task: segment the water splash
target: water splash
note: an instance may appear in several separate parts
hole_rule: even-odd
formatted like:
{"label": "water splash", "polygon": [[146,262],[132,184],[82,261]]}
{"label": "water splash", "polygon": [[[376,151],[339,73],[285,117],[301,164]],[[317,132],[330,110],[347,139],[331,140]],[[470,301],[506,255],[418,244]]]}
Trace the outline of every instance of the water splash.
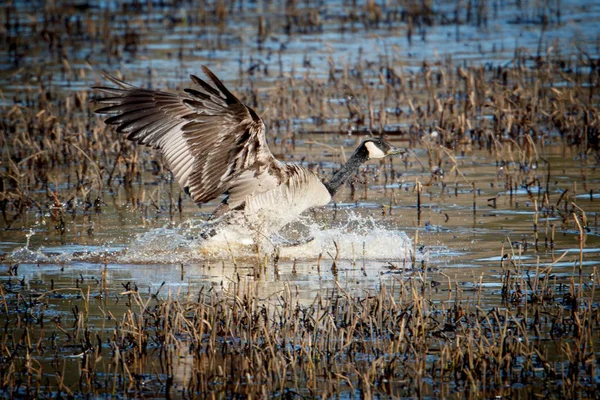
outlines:
{"label": "water splash", "polygon": [[31,242],[31,238],[35,235],[35,231],[32,227],[26,235],[26,242],[24,246],[15,249],[6,256],[5,260],[10,263],[32,263],[36,264],[59,263],[67,263],[70,259],[69,255],[62,253],[50,253],[42,246],[35,250],[30,249]]}
{"label": "water splash", "polygon": [[339,224],[326,226],[315,222],[306,217],[284,230],[281,234],[266,236],[245,227],[237,225],[229,225],[220,230],[215,236],[205,239],[198,234],[206,229],[206,224],[187,223],[179,228],[163,228],[155,229],[139,235],[130,245],[127,251],[119,257],[119,262],[134,263],[176,263],[216,259],[227,259],[249,257],[258,254],[272,254],[277,248],[282,259],[316,259],[320,257],[336,257],[350,260],[404,260],[412,256],[412,242],[404,232],[383,226],[373,218],[365,217],[348,210],[347,215]]}
{"label": "water splash", "polygon": [[239,224],[225,225],[213,237],[203,238],[202,235],[211,225],[203,221],[189,221],[177,227],[167,226],[150,230],[137,236],[126,248],[111,246],[107,247],[65,246],[50,248],[41,247],[35,250],[29,249],[30,238],[35,234],[32,230],[27,236],[27,244],[23,247],[16,249],[5,258],[8,262],[46,264],[53,263],[66,264],[79,261],[117,262],[123,264],[172,264],[196,262],[207,260],[224,260],[239,259],[278,252],[281,259],[315,260],[319,258],[337,258],[342,260],[403,261],[412,257],[413,243],[404,232],[388,227],[371,217],[365,217],[351,210],[347,210],[339,222],[328,224],[318,223],[307,217],[301,218],[278,234],[267,236]]}
{"label": "water splash", "polygon": [[321,254],[325,256],[337,257],[341,259],[356,260],[376,260],[395,261],[404,260],[411,257],[412,247],[412,242],[405,232],[389,228],[370,217],[364,217],[349,210],[343,223],[333,226],[324,226],[314,223],[309,223],[310,234],[314,239],[304,244],[297,246],[283,247],[280,252],[281,257],[304,259],[316,258]]}
{"label": "water splash", "polygon": [[118,257],[118,262],[129,263],[178,263],[194,261],[201,261],[207,259],[227,259],[233,257],[249,256],[253,254],[252,250],[255,242],[251,231],[238,226],[230,226],[213,236],[205,239],[200,235],[206,230],[207,224],[188,222],[179,227],[165,227],[151,230],[137,236],[132,242],[124,253]]}

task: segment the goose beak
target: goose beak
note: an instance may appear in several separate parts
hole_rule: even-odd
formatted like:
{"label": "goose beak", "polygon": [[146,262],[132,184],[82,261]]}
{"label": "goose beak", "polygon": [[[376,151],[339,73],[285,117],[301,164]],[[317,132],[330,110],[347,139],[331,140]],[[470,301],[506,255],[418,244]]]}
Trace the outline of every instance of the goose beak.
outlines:
{"label": "goose beak", "polygon": [[406,150],[404,149],[395,147],[390,145],[390,148],[387,150],[386,155],[388,156],[401,154],[402,155],[406,153]]}

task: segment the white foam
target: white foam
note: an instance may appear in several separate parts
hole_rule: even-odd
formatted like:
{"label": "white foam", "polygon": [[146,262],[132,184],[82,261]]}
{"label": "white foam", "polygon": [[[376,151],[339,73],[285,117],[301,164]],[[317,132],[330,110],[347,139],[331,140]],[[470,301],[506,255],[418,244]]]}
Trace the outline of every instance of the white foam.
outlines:
{"label": "white foam", "polygon": [[119,262],[126,263],[177,263],[195,261],[201,261],[205,259],[230,259],[231,257],[248,256],[252,254],[252,249],[255,242],[251,231],[240,226],[228,226],[212,237],[205,239],[199,235],[206,230],[207,224],[203,223],[196,224],[192,223],[186,223],[179,227],[174,228],[168,227],[153,229],[137,236],[130,244],[126,251],[117,258]]}
{"label": "white foam", "polygon": [[298,246],[284,247],[280,250],[280,256],[289,258],[310,259],[318,257],[319,255],[335,257],[337,252],[339,259],[366,260],[403,260],[410,257],[412,242],[404,232],[395,230],[389,230],[379,227],[374,227],[370,230],[358,231],[349,231],[343,227],[310,231],[315,240]]}
{"label": "white foam", "polygon": [[297,233],[295,239],[300,241],[309,237],[313,237],[311,241],[296,246],[281,246],[279,255],[284,258],[295,259],[314,259],[320,256],[327,258],[336,256],[340,259],[353,260],[403,260],[410,257],[412,249],[412,242],[403,231],[395,230],[385,226],[380,222],[370,217],[364,217],[348,209],[338,223],[328,225],[318,224],[306,218],[302,222],[301,233],[292,230],[292,234]]}
{"label": "white foam", "polygon": [[[204,240],[201,235],[209,225],[201,221],[192,221],[177,227],[166,227],[154,229],[139,235],[122,251],[106,251],[115,257],[118,264],[171,264],[197,262],[208,260],[228,260],[267,254],[272,256],[277,248],[281,259],[315,260],[320,257],[326,258],[335,257],[344,260],[369,260],[402,261],[411,257],[412,242],[404,232],[386,227],[371,217],[363,217],[348,209],[338,223],[327,225],[319,224],[306,217],[293,225],[286,228],[281,234],[266,236],[241,225],[237,224],[222,226],[217,234]],[[71,261],[85,259],[84,255],[74,256],[74,253],[56,248],[51,254],[42,248],[32,251],[26,246],[12,252],[7,258],[14,262],[44,263],[57,262],[67,263]],[[91,257],[101,254],[97,248],[87,254]],[[78,247],[78,251],[86,250]]]}
{"label": "white foam", "polygon": [[[404,232],[387,228],[372,218],[360,216],[349,210],[343,221],[334,226],[325,226],[311,221],[306,218],[280,235],[266,236],[239,225],[231,225],[221,228],[218,234],[205,240],[197,235],[205,229],[205,224],[195,225],[188,224],[180,228],[165,228],[155,229],[140,235],[132,242],[125,254],[119,257],[119,262],[136,263],[148,262],[169,263],[196,261],[207,259],[226,259],[252,256],[258,254],[271,254],[278,248],[282,259],[314,259],[331,256],[349,260],[404,260],[411,257],[412,242]],[[293,245],[296,241],[303,244]],[[306,238],[312,238],[308,243]]]}

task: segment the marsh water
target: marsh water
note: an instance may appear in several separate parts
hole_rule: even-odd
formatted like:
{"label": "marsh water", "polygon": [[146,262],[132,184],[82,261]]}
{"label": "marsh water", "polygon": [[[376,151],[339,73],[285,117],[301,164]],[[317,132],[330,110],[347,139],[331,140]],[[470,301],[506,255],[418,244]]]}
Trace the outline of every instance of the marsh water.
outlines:
{"label": "marsh water", "polygon": [[[567,140],[558,129],[532,129],[513,139],[509,131],[490,147],[474,133],[442,147],[439,136],[449,137],[436,120],[424,127],[420,102],[445,99],[419,80],[431,70],[444,82],[447,71],[472,68],[490,72],[498,68],[535,69],[546,56],[552,65],[563,63],[550,85],[556,91],[579,86],[589,93],[591,107],[598,107],[598,80],[572,78],[573,73],[592,74],[598,69],[600,5],[593,1],[519,2],[425,2],[411,5],[370,2],[350,5],[345,2],[191,2],[180,4],[124,2],[18,2],[3,6],[1,59],[3,206],[0,235],[4,305],[22,301],[29,315],[69,324],[82,298],[89,302],[88,324],[97,332],[108,332],[107,314],[118,316],[128,312],[121,293],[133,290],[160,298],[191,298],[202,292],[224,290],[240,282],[254,282],[258,299],[269,302],[288,290],[297,291],[300,304],[311,304],[318,294],[349,293],[357,298],[414,278],[428,282],[432,303],[450,304],[461,298],[487,310],[506,307],[506,270],[513,268],[524,276],[543,270],[552,276],[556,299],[567,293],[574,280],[594,282],[600,261],[600,178],[598,148]],[[174,91],[188,84],[188,74],[201,74],[200,65],[207,65],[236,93],[263,115],[272,152],[284,162],[299,162],[328,177],[367,135],[385,133],[392,144],[409,149],[405,156],[366,164],[326,208],[311,211],[276,237],[263,238],[258,248],[231,236],[218,243],[199,240],[198,232],[220,199],[198,208],[178,187],[154,150],[138,148],[135,154],[141,160],[132,180],[127,177],[130,160],[113,149],[70,149],[75,161],[54,167],[43,183],[16,184],[15,171],[28,167],[39,153],[12,155],[11,147],[27,126],[27,108],[35,107],[68,144],[76,134],[93,138],[105,131],[100,118],[92,114],[95,105],[72,106],[94,98],[89,86],[100,84],[102,71],[123,76],[137,85]],[[59,391],[81,387],[80,347],[65,345],[48,356],[38,355],[35,362],[47,370],[56,368],[56,353],[65,357]],[[295,104],[286,104],[270,99],[297,87],[308,88]],[[11,209],[10,191],[16,187],[30,199],[26,209]],[[396,77],[403,92],[390,102],[386,94]],[[149,390],[128,392],[134,396],[162,391],[160,384]],[[339,392],[350,397],[365,394],[350,387]],[[4,329],[5,347],[11,313],[6,308]],[[99,162],[112,153],[115,170]],[[475,120],[494,120],[493,113],[480,112]],[[185,387],[186,374],[178,371],[175,381]],[[94,181],[93,165],[99,165],[99,182]],[[590,386],[597,385],[600,377],[593,371]],[[590,295],[590,307],[597,303],[597,294]],[[338,86],[339,75],[351,83]],[[438,397],[434,389],[420,394]],[[564,361],[557,352],[548,358]],[[512,395],[527,386],[514,386]],[[45,298],[34,306],[31,298]],[[443,395],[461,397],[451,390]],[[231,397],[235,390],[218,394]],[[465,99],[455,92],[457,103]]]}
{"label": "marsh water", "polygon": [[[106,268],[111,278],[108,282],[118,288],[123,282],[132,281],[145,290],[154,292],[165,283],[172,290],[185,293],[197,291],[204,285],[216,285],[242,276],[254,277],[257,260],[262,265],[264,255],[272,256],[276,246],[281,248],[278,274],[271,265],[259,279],[265,295],[281,290],[283,284],[294,284],[309,298],[321,290],[333,287],[341,281],[358,291],[366,291],[424,265],[434,273],[444,272],[468,287],[487,284],[486,302],[496,304],[501,286],[498,271],[506,254],[516,255],[520,263],[532,267],[549,264],[566,251],[571,255],[555,266],[555,272],[570,275],[577,263],[579,251],[579,232],[567,226],[559,206],[555,214],[539,217],[535,229],[539,188],[516,188],[510,192],[498,178],[503,169],[483,152],[460,159],[461,171],[468,182],[453,176],[453,184],[427,186],[421,196],[420,213],[417,208],[416,180],[429,180],[430,173],[413,161],[392,160],[402,173],[399,182],[385,184],[380,177],[352,197],[349,190],[340,193],[331,205],[307,215],[283,234],[295,238],[315,238],[308,243],[297,245],[267,241],[261,249],[235,242],[204,243],[197,235],[213,204],[199,210],[191,201],[186,201],[182,211],[164,209],[145,213],[129,203],[123,190],[103,196],[100,209],[80,213],[76,210],[66,216],[70,223],[64,234],[55,233],[57,223],[50,214],[33,213],[26,218],[27,228],[2,230],[2,250],[10,263],[19,263],[19,275],[29,284],[54,280],[54,284],[71,286],[73,279],[98,277]],[[556,198],[566,191],[574,191],[571,200],[588,213],[588,230],[585,244],[586,258],[584,264],[591,273],[598,264],[600,246],[597,213],[600,178],[593,162],[567,162],[562,150],[556,149],[558,154],[549,154],[548,160],[560,173],[550,185]],[[150,177],[144,190],[148,192],[167,189]],[[339,267],[335,277],[330,271],[336,252],[335,243],[339,244]],[[294,150],[299,154],[306,154],[305,147],[300,140]],[[303,135],[305,139],[323,141],[323,135]],[[420,157],[417,149],[410,158]],[[546,169],[535,174],[546,176]]]}

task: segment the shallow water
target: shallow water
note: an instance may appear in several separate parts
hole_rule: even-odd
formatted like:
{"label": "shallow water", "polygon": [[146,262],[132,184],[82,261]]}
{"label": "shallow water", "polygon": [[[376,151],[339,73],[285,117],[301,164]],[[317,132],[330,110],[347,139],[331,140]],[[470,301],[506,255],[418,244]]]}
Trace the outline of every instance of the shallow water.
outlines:
{"label": "shallow water", "polygon": [[[104,264],[110,273],[107,283],[117,287],[124,281],[134,281],[140,288],[152,292],[163,283],[175,291],[194,292],[203,286],[248,277],[264,282],[264,296],[277,292],[285,282],[297,286],[307,300],[324,288],[333,288],[340,280],[358,290],[369,291],[416,268],[427,267],[434,279],[443,280],[441,272],[466,285],[484,285],[492,291],[486,296],[488,305],[497,304],[500,285],[498,272],[507,253],[527,270],[552,264],[554,274],[572,275],[580,253],[577,231],[564,221],[570,217],[558,207],[553,211],[535,211],[538,193],[532,188],[509,191],[498,181],[499,166],[487,159],[485,152],[476,152],[460,161],[461,173],[477,187],[475,197],[471,185],[458,178],[454,184],[435,183],[425,188],[421,197],[421,212],[416,207],[415,179],[426,181],[429,174],[416,168],[414,159],[403,166],[402,179],[398,184],[388,185],[375,181],[353,199],[347,189],[338,194],[332,204],[307,215],[277,236],[262,240],[258,250],[252,243],[253,238],[231,231],[207,241],[197,237],[206,215],[187,200],[182,214],[168,215],[157,213],[149,217],[130,207],[119,193],[105,197],[102,212],[68,216],[75,221],[62,236],[57,234],[49,216],[29,215],[29,228],[0,231],[6,265],[19,263],[19,277],[40,282],[52,279],[55,285],[70,285],[78,275],[98,275]],[[597,165],[589,161],[574,165],[559,154],[547,154],[552,168],[563,172],[550,186],[551,197],[556,198],[587,172],[588,178],[580,191],[593,192],[600,190]],[[594,196],[577,195],[571,199],[588,214],[588,227],[583,250],[585,271],[591,273],[600,263],[600,230],[597,217],[600,204]],[[309,239],[307,243],[289,246],[289,241]],[[273,260],[277,248],[280,262],[275,268]],[[539,219],[537,233],[532,229],[536,215]],[[552,262],[565,252],[567,256],[559,263]],[[337,257],[337,272],[333,275],[331,267]],[[295,148],[302,155],[302,145]]]}
{"label": "shallow water", "polygon": [[[484,310],[507,309],[504,286],[508,269],[524,282],[540,271],[551,277],[557,298],[566,295],[575,278],[584,289],[600,268],[600,166],[592,151],[582,155],[575,147],[562,147],[559,140],[540,147],[540,156],[533,165],[517,157],[508,165],[490,151],[466,144],[453,149],[456,163],[444,154],[438,170],[430,163],[434,134],[414,144],[401,135],[389,134],[392,144],[411,147],[407,157],[367,164],[355,183],[353,192],[346,186],[327,207],[310,212],[277,237],[261,238],[258,248],[234,231],[205,243],[197,234],[218,200],[199,209],[184,195],[181,208],[158,201],[150,208],[147,199],[176,198],[179,190],[167,175],[156,175],[147,165],[130,193],[122,182],[100,192],[97,206],[62,204],[66,211],[66,230],[61,234],[50,196],[38,192],[43,208],[32,208],[9,228],[2,219],[0,235],[2,297],[14,298],[27,315],[48,316],[66,325],[74,321],[73,313],[83,297],[89,302],[88,322],[99,335],[112,333],[111,313],[118,317],[128,313],[123,294],[135,289],[158,298],[189,298],[208,291],[225,291],[241,282],[257,282],[256,296],[262,301],[273,301],[290,289],[297,293],[302,304],[311,304],[318,295],[331,299],[340,291],[362,299],[383,287],[394,287],[412,280],[427,282],[431,301],[443,308],[465,299]],[[144,86],[172,88],[186,84],[188,73],[199,74],[202,63],[208,65],[237,93],[248,95],[250,86],[265,94],[285,78],[297,85],[318,78],[323,85],[330,71],[360,76],[359,64],[392,65],[410,82],[418,71],[452,59],[455,66],[518,66],[525,60],[531,68],[538,55],[554,54],[550,57],[582,71],[592,68],[573,62],[575,47],[582,48],[591,59],[599,58],[600,3],[592,1],[522,2],[480,2],[488,8],[482,21],[451,2],[435,2],[437,18],[432,26],[416,26],[409,42],[407,23],[388,9],[390,17],[368,26],[368,20],[348,17],[346,2],[304,2],[296,7],[318,8],[321,21],[315,25],[292,25],[290,34],[285,33],[285,5],[268,2],[240,2],[229,11],[226,24],[219,24],[214,2],[206,5],[192,1],[180,6],[155,7],[140,14],[137,3],[96,2],[56,11],[50,2],[42,13],[33,2],[4,6],[2,38],[9,45],[0,47],[0,104],[4,120],[48,89],[51,105],[100,81],[101,71],[124,74],[128,80]],[[290,128],[299,133],[291,138],[279,125],[269,131],[270,148],[284,162],[302,162],[328,174],[348,155],[357,142],[357,128],[342,112],[353,97],[338,87],[332,96],[313,102],[304,115],[293,119]],[[79,347],[63,346],[51,356],[36,358],[45,366],[52,365],[58,355],[67,357],[63,369],[72,388],[81,374]],[[575,205],[588,217],[582,243],[574,218]],[[399,117],[384,126],[387,132],[409,131],[410,125]],[[44,21],[58,14],[64,20],[55,31],[44,32]],[[71,175],[57,175],[52,188],[68,191]],[[367,76],[377,94],[384,91],[378,76]],[[257,24],[262,15],[268,33],[259,41]],[[267,124],[278,117],[276,107],[264,111]],[[41,296],[47,303],[31,306],[23,299]],[[177,371],[177,382],[183,386],[189,371]],[[359,109],[367,110],[369,105],[360,103],[366,96],[356,96]],[[179,368],[186,370],[189,359],[181,355]],[[361,395],[353,388],[342,392],[349,397]],[[417,113],[403,103],[405,116]],[[550,359],[559,345],[550,343]],[[591,294],[591,303],[598,304],[598,294]],[[2,168],[10,170],[4,154]],[[519,178],[508,184],[509,173]],[[68,121],[56,121],[67,130]],[[89,118],[92,130],[98,119]],[[564,86],[575,85],[565,77]],[[308,242],[290,246],[296,240]]]}
{"label": "shallow water", "polygon": [[[68,91],[86,89],[92,81],[100,78],[100,72],[121,70],[128,78],[171,87],[187,80],[188,74],[198,74],[200,64],[209,64],[223,80],[245,85],[270,81],[279,75],[308,76],[326,78],[332,61],[340,67],[348,67],[360,59],[376,62],[393,59],[393,65],[412,72],[422,67],[424,61],[433,64],[448,57],[455,59],[457,65],[485,64],[489,66],[506,65],[516,62],[515,54],[520,52],[535,57],[551,48],[569,58],[577,46],[584,48],[591,57],[598,54],[597,22],[600,17],[600,5],[594,1],[562,1],[542,3],[532,1],[509,2],[501,1],[484,2],[480,18],[463,4],[443,1],[433,3],[434,23],[419,25],[417,17],[409,41],[408,26],[402,19],[402,6],[390,5],[377,23],[370,20],[361,6],[350,7],[342,1],[312,2],[297,5],[298,9],[318,10],[322,16],[317,26],[309,27],[292,24],[286,36],[285,4],[266,2],[240,2],[239,7],[228,10],[226,26],[220,26],[214,14],[218,3],[185,2],[175,7],[156,7],[140,15],[134,2],[115,3],[102,1],[85,3],[86,7],[62,9],[50,3],[45,9],[50,16],[45,16],[30,3],[16,3],[3,18],[11,17],[4,33],[6,40],[16,45],[17,52],[10,45],[0,49],[0,73],[5,104],[25,86],[36,82],[38,74],[42,81]],[[51,31],[40,41],[37,36],[44,23],[50,18],[64,18],[65,32]],[[257,26],[262,16],[267,33],[259,37]],[[101,34],[115,36],[109,45],[101,39]],[[352,21],[351,8],[365,14]]]}

